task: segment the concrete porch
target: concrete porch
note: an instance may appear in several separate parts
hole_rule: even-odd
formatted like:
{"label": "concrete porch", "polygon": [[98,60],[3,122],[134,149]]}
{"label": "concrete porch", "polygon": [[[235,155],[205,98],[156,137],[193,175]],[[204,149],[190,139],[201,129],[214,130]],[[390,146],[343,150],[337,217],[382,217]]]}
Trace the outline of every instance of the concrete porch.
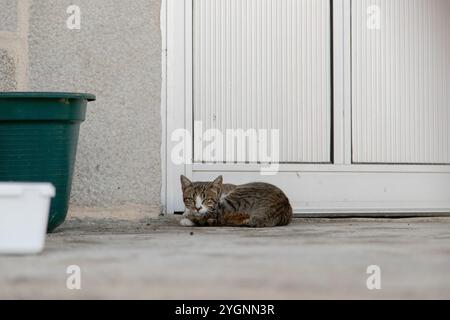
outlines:
{"label": "concrete porch", "polygon": [[[120,298],[155,299],[318,299],[367,298],[450,299],[450,218],[378,219],[297,219],[288,227],[269,229],[209,228],[185,228],[178,226],[178,216],[157,217],[156,210],[151,218],[147,213],[137,214],[139,208],[117,210],[74,210],[69,220],[55,233],[48,236],[45,252],[41,255],[24,257],[2,256],[0,267],[0,299],[18,298],[57,299],[77,298],[98,299]],[[374,264],[380,266],[382,290],[369,291],[366,286],[366,267]],[[77,264],[81,269],[82,290],[67,290],[66,285],[66,267]],[[108,214],[115,218],[105,218]],[[97,218],[91,217],[93,211]]]}

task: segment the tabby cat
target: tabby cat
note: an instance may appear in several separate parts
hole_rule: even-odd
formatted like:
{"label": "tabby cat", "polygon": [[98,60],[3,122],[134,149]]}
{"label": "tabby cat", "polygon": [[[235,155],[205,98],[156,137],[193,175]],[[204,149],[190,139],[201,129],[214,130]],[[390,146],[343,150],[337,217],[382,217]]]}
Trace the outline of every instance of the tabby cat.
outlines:
{"label": "tabby cat", "polygon": [[221,175],[212,182],[192,182],[182,174],[181,181],[184,202],[186,210],[183,218],[180,223],[184,226],[231,226],[254,227],[268,227],[281,226],[289,224],[293,215],[291,206],[287,197],[280,189],[273,185],[259,182],[240,185],[223,184],[223,179]]}

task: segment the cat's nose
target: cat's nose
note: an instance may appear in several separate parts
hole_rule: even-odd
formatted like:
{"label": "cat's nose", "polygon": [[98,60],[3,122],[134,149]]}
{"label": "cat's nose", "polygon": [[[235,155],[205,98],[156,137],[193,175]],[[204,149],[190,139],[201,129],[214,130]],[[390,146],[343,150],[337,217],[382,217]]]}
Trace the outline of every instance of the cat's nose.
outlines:
{"label": "cat's nose", "polygon": [[198,207],[196,205],[196,210],[199,211],[203,208],[201,207],[202,206]]}

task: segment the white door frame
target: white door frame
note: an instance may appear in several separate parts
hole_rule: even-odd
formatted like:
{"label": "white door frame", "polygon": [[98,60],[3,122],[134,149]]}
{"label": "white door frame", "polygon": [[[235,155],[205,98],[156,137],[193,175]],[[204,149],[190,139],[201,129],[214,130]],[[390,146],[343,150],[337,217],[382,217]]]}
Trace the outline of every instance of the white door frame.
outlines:
{"label": "white door frame", "polygon": [[[337,215],[362,214],[366,215],[395,214],[450,213],[450,166],[442,165],[370,165],[352,164],[351,109],[351,0],[332,0],[333,52],[333,164],[280,164],[280,173],[288,186],[298,185],[298,195],[290,196],[296,214],[315,215]],[[175,130],[184,128],[192,133],[192,0],[162,0],[161,25],[163,40],[163,78],[161,111],[162,117],[162,182],[161,199],[165,212],[170,213],[181,210],[181,196],[179,175],[183,174],[194,179],[207,179],[220,174],[236,181],[242,180],[243,171],[247,180],[260,180],[260,165],[224,164],[210,164],[176,165],[171,160],[170,153],[176,143],[172,142],[171,135]],[[186,147],[193,148],[189,140]]]}

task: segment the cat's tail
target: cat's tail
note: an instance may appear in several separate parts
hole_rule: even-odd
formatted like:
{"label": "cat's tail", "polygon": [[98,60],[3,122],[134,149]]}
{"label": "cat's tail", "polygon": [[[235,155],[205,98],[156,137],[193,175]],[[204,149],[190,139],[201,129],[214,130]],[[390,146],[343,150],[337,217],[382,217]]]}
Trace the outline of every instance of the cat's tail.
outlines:
{"label": "cat's tail", "polygon": [[283,208],[282,207],[281,214],[277,217],[279,217],[279,222],[278,220],[277,226],[283,226],[287,225],[292,221],[293,217],[293,211],[289,201],[286,201],[286,203]]}

